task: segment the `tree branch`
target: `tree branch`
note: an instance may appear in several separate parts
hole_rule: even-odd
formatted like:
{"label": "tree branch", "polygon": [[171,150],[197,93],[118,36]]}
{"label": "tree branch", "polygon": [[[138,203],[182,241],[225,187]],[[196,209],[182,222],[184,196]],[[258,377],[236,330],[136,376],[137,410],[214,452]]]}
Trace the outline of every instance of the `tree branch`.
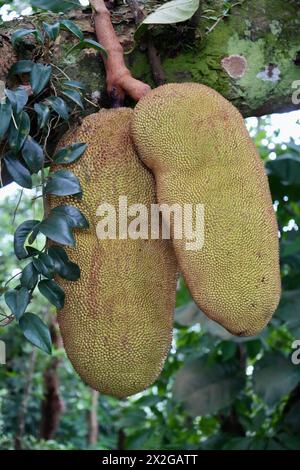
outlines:
{"label": "tree branch", "polygon": [[94,12],[95,29],[98,41],[107,50],[107,57],[102,55],[106,71],[106,76],[107,90],[112,99],[112,107],[117,107],[122,105],[126,94],[132,97],[135,101],[139,101],[144,95],[150,91],[150,86],[132,77],[132,76],[124,61],[123,48],[119,41],[112,24],[110,14],[103,0],[92,0],[91,2]]}

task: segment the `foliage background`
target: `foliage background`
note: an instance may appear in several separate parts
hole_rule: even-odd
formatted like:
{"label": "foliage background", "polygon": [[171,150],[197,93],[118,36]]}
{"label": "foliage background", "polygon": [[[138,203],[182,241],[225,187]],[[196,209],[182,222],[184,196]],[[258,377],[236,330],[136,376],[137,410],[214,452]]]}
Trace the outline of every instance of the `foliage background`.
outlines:
{"label": "foliage background", "polygon": [[[58,372],[60,387],[62,414],[54,436],[46,441],[40,439],[40,433],[45,385],[45,373],[53,360],[40,351],[34,353],[31,345],[27,343],[14,323],[0,330],[0,339],[5,341],[7,349],[7,364],[0,367],[0,449],[13,449],[20,425],[20,415],[24,412],[24,431],[22,437],[22,447],[28,449],[219,449],[300,449],[300,365],[292,364],[293,341],[300,338],[299,294],[300,290],[300,238],[298,228],[300,224],[300,147],[292,140],[286,143],[278,141],[276,129],[268,133],[269,118],[255,120],[250,132],[266,165],[280,232],[281,262],[283,293],[280,305],[270,325],[258,337],[239,339],[233,337],[215,323],[206,319],[193,303],[189,293],[181,278],[178,287],[173,346],[161,376],[155,384],[144,392],[125,400],[119,400],[100,395],[96,409],[98,436],[97,443],[89,444],[90,413],[93,397],[91,390],[82,383],[73,370],[62,349],[56,348],[53,357],[59,360]],[[35,218],[42,211],[40,199],[32,199],[32,195],[25,190],[15,219],[14,214],[19,195],[19,189],[0,201],[0,295],[5,289],[5,283],[12,273],[24,266],[22,262],[17,263],[13,253],[13,232],[18,224],[27,218]],[[41,296],[37,295],[33,298],[34,310],[50,324],[56,312],[50,310]],[[0,307],[6,309],[1,296]]]}

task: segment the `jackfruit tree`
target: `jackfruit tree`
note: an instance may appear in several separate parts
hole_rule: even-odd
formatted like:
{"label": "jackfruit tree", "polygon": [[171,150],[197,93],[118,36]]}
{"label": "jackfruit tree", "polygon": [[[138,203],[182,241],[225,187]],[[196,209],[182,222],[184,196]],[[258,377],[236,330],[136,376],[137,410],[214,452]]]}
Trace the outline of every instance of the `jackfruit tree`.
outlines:
{"label": "jackfruit tree", "polygon": [[[293,304],[298,265],[293,256],[298,251],[298,240],[285,235],[281,226],[277,227],[272,204],[290,200],[283,186],[292,186],[292,197],[298,201],[298,157],[284,157],[266,163],[271,189],[271,196],[263,165],[250,139],[239,110],[244,117],[299,109],[300,47],[297,34],[300,19],[296,0],[246,2],[179,0],[162,5],[148,2],[142,8],[136,0],[126,3],[109,2],[110,14],[103,0],[93,0],[93,21],[90,8],[70,10],[70,3],[33,0],[35,14],[1,25],[0,93],[1,185],[14,181],[24,188],[35,188],[35,198],[43,201],[44,212],[22,222],[14,232],[14,252],[23,267],[5,283],[2,291],[5,303],[2,326],[17,322],[26,339],[45,352],[51,353],[51,336],[46,324],[50,318],[27,311],[34,302],[34,288],[59,310],[58,321],[68,357],[83,380],[93,388],[116,397],[125,397],[148,387],[158,376],[165,362],[168,380],[162,376],[157,382],[192,417],[212,415],[229,408],[229,416],[219,418],[223,434],[241,433],[235,414],[234,395],[245,393],[248,385],[246,374],[253,360],[259,362],[253,377],[254,392],[270,406],[279,402],[284,419],[294,401],[280,402],[285,394],[296,393],[300,377],[288,357],[288,342],[293,338],[280,312]],[[168,242],[164,240],[100,243],[95,236],[95,213],[101,198],[113,204],[125,190],[131,201],[149,205],[156,200],[169,204],[203,200],[208,207],[207,245],[199,255],[189,254],[183,249],[184,240]],[[187,285],[180,277],[174,326],[193,328],[197,325],[219,339],[214,354],[208,338],[201,353],[197,354],[197,342],[191,339],[191,355],[165,358],[170,349],[178,265]],[[273,360],[280,365],[282,385],[270,396],[261,384],[261,374],[276,374],[268,352],[259,360],[265,334],[271,337],[265,351],[273,347]],[[261,333],[276,309],[280,294],[278,227],[281,234],[281,275],[286,295],[268,329]],[[15,447],[20,445],[25,413],[22,405]],[[263,446],[284,446],[288,438],[275,441],[266,434]],[[216,382],[224,385],[224,393],[217,400],[214,388]],[[289,217],[298,217],[297,206],[289,206]],[[244,446],[256,446],[242,434]],[[286,334],[285,351],[280,342],[280,334]],[[223,361],[209,367],[219,354]],[[97,112],[104,107],[120,108],[116,110]],[[216,163],[210,159],[214,152],[220,157]],[[150,91],[150,87],[175,82]],[[173,360],[175,380],[170,379]],[[49,238],[45,245],[40,235]],[[177,346],[182,339],[179,332]]]}

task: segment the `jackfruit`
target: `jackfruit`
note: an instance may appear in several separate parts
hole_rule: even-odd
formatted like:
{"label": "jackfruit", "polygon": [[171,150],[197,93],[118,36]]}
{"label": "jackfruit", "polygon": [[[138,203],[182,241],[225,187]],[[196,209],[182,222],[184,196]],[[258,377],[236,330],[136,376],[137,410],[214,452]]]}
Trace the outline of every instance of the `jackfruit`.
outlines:
{"label": "jackfruit", "polygon": [[50,208],[62,204],[70,204],[79,208],[89,220],[90,228],[86,230],[75,230],[76,248],[67,248],[68,256],[81,267],[81,278],[75,282],[56,279],[66,292],[65,306],[58,313],[58,321],[66,352],[72,364],[85,383],[100,392],[118,397],[123,397],[139,392],[151,384],[159,375],[170,347],[172,335],[172,319],[175,300],[177,264],[170,241],[145,239],[98,239],[96,233],[97,224],[101,219],[96,214],[98,206],[103,203],[111,204],[116,210],[118,219],[119,196],[127,196],[129,204],[145,204],[148,210],[155,201],[155,188],[153,175],[141,162],[134,151],[130,137],[130,123],[133,112],[128,108],[102,111],[84,118],[81,126],[70,132],[60,142],[59,147],[78,142],[86,142],[88,147],[83,157],[67,167],[80,179],[83,190],[82,200],[70,196],[60,198],[50,196]]}
{"label": "jackfruit", "polygon": [[179,265],[194,300],[206,315],[220,324],[233,334],[244,336],[254,335],[261,331],[270,319],[278,303],[280,294],[280,280],[278,246],[278,231],[267,180],[262,162],[249,135],[242,117],[235,107],[214,90],[199,84],[187,83],[164,85],[155,89],[140,100],[136,107],[132,125],[132,136],[141,159],[155,174],[158,202],[168,204],[193,204],[193,223],[195,223],[195,204],[204,204],[204,243],[201,250],[187,250],[188,237],[183,234],[182,239],[174,239],[174,217],[172,222],[173,242]]}

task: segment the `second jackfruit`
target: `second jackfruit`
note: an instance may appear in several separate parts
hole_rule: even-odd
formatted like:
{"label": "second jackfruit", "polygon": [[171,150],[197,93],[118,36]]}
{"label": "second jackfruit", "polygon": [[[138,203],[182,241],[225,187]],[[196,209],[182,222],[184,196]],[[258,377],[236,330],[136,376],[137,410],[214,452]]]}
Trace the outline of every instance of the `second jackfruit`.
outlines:
{"label": "second jackfruit", "polygon": [[280,294],[280,281],[277,226],[267,180],[261,160],[250,138],[242,117],[235,107],[214,90],[199,84],[186,83],[164,85],[150,92],[136,106],[132,129],[133,137],[139,154],[145,164],[153,171],[156,180],[158,203],[175,204],[204,204],[204,247],[198,251],[187,251],[187,237],[173,240],[178,262],[194,299],[208,316],[236,335],[255,335],[265,326],[277,306]]}

